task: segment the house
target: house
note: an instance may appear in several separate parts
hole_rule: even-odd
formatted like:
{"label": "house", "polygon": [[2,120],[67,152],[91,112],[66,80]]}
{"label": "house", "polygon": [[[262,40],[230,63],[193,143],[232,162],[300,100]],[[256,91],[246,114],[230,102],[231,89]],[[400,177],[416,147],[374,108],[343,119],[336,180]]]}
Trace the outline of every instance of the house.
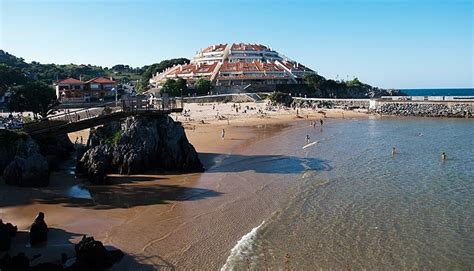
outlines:
{"label": "house", "polygon": [[96,77],[92,79],[87,81],[80,80],[73,78],[69,78],[59,81],[55,84],[56,92],[56,96],[61,100],[75,100],[82,101],[97,98],[95,99],[114,96],[115,95],[116,83],[114,80],[101,77]]}
{"label": "house", "polygon": [[116,89],[116,82],[111,79],[109,79],[102,77],[96,77],[86,82],[85,83],[85,93],[91,98],[101,98],[114,96],[115,94],[114,90]]}
{"label": "house", "polygon": [[56,94],[58,98],[58,99],[67,98],[82,98],[84,95],[84,88],[85,82],[82,81],[74,78],[66,78],[66,79],[59,81],[55,84]]}

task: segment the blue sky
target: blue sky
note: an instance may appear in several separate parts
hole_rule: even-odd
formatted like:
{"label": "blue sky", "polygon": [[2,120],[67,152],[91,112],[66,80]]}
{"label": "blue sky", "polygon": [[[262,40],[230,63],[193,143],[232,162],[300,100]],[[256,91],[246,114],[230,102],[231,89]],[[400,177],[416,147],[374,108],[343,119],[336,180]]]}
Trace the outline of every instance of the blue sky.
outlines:
{"label": "blue sky", "polygon": [[132,66],[141,66],[176,57],[192,58],[196,51],[211,44],[230,42],[253,42],[268,45],[279,52],[316,70],[319,74],[331,78],[351,78],[356,76],[363,81],[373,85],[390,88],[473,87],[474,45],[473,29],[474,25],[474,1],[445,0],[441,1],[387,0],[263,1],[250,0],[230,1],[223,0],[143,1],[108,0],[84,1],[0,0],[0,48],[29,61],[65,64],[70,63],[109,66],[116,64],[128,64]]}

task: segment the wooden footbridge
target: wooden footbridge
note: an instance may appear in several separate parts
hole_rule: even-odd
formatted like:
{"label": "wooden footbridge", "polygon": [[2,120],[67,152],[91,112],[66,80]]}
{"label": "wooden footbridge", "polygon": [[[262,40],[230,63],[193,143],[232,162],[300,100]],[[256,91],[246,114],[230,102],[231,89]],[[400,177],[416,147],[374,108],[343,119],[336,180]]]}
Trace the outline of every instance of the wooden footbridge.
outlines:
{"label": "wooden footbridge", "polygon": [[183,100],[180,98],[175,99],[169,98],[157,99],[134,99],[122,100],[112,106],[107,105],[102,107],[77,109],[73,111],[67,110],[63,113],[51,116],[40,121],[26,124],[22,130],[32,136],[69,133],[106,124],[110,122],[120,120],[132,116],[160,116],[167,115],[171,113],[180,113],[183,109]]}

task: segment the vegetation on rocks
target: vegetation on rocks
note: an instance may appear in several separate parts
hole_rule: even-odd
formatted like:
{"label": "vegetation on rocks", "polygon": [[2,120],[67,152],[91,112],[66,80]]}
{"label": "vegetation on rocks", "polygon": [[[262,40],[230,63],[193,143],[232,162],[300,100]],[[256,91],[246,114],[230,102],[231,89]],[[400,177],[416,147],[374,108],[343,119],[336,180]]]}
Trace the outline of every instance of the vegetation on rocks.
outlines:
{"label": "vegetation on rocks", "polygon": [[403,96],[403,94],[398,90],[388,90],[371,86],[360,81],[357,77],[349,81],[327,79],[316,73],[314,74],[309,74],[304,77],[306,83],[309,88],[308,93],[311,97],[332,98],[369,98],[392,95]]}

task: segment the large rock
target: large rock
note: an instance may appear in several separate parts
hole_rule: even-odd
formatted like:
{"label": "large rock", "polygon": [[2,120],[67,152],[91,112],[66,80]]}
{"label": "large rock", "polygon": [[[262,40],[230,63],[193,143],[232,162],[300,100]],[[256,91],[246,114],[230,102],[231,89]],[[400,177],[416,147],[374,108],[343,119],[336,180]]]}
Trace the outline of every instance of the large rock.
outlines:
{"label": "large rock", "polygon": [[41,187],[49,185],[49,168],[48,163],[44,156],[38,153],[34,153],[26,158],[21,158],[20,156],[16,156],[13,160],[5,169],[3,173],[3,177],[6,184],[20,186],[37,187]]}
{"label": "large rock", "polygon": [[103,270],[110,267],[117,262],[121,260],[124,255],[122,251],[118,250],[108,251],[103,245],[100,241],[96,241],[93,237],[88,237],[84,236],[80,242],[75,245],[76,261],[71,269],[73,270],[96,271]]}
{"label": "large rock", "polygon": [[0,175],[3,175],[5,182],[11,185],[40,187],[48,185],[49,181],[49,173],[51,169],[58,168],[58,161],[62,161],[72,151],[70,142],[66,135],[58,136],[44,137],[37,142],[25,133],[7,130],[0,130]]}
{"label": "large rock", "polygon": [[121,123],[115,122],[91,132],[87,146],[76,167],[76,173],[84,175],[96,183],[103,183],[107,173],[132,174],[143,173],[149,171],[177,171],[181,172],[202,171],[203,167],[194,148],[187,139],[183,128],[179,122],[175,122],[168,116],[160,117],[129,117]]}
{"label": "large rock", "polygon": [[29,271],[30,265],[29,260],[27,257],[24,253],[19,253],[18,255],[11,257],[8,254],[4,255],[0,262],[0,270],[5,271]]}
{"label": "large rock", "polygon": [[48,227],[44,219],[44,213],[40,212],[35,219],[30,228],[30,242],[31,246],[35,246],[46,242],[47,240]]}
{"label": "large rock", "polygon": [[17,231],[17,226],[13,226],[10,222],[5,224],[0,218],[0,251],[6,251],[10,249],[11,243],[11,239],[16,235]]}

